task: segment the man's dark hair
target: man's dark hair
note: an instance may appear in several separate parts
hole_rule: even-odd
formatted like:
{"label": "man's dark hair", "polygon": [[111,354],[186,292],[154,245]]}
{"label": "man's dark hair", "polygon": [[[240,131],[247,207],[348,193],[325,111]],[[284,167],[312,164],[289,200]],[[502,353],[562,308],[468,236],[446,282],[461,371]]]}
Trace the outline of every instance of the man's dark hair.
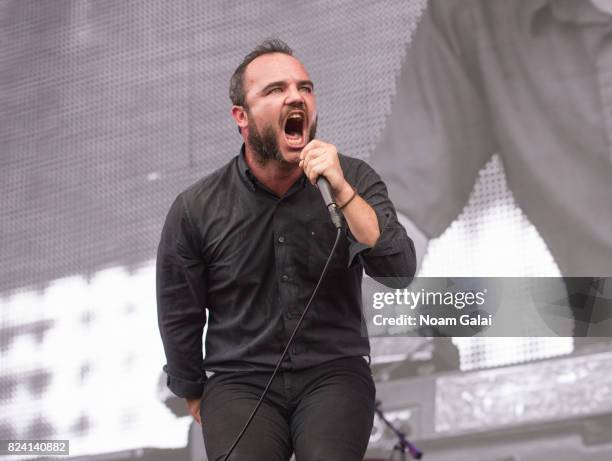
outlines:
{"label": "man's dark hair", "polygon": [[258,57],[267,54],[276,53],[280,53],[293,56],[293,50],[283,41],[279,39],[266,39],[253,50],[245,56],[243,60],[234,72],[230,80],[229,95],[233,105],[246,107],[245,101],[244,80],[244,74],[247,66]]}

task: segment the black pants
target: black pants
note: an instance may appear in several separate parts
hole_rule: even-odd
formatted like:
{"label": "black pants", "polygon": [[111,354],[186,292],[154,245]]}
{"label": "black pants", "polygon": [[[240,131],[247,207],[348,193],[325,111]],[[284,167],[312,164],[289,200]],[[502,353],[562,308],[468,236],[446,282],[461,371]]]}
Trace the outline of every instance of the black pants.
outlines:
{"label": "black pants", "polygon": [[[265,400],[247,431],[229,459],[243,461],[287,461],[295,450],[296,461],[361,461],[366,450],[373,422],[375,395],[375,389],[369,366],[361,356],[330,361],[312,368],[297,371],[279,372],[272,385]],[[220,461],[249,417],[272,373],[244,373],[216,373],[206,382],[201,405],[202,429],[209,461]]]}

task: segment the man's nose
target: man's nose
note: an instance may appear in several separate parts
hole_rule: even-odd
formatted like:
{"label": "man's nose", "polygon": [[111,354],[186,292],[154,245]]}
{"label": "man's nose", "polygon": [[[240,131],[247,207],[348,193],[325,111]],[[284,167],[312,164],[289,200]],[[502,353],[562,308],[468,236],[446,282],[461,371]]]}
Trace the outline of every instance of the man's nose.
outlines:
{"label": "man's nose", "polygon": [[288,105],[304,106],[304,101],[303,94],[299,90],[297,86],[291,86],[288,87],[286,102],[287,106]]}

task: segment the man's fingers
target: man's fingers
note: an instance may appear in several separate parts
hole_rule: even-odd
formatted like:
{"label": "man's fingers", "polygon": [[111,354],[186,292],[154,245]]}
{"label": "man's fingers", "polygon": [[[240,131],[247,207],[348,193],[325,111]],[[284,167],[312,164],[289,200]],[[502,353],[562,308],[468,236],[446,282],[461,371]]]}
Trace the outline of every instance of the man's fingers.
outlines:
{"label": "man's fingers", "polygon": [[309,161],[307,168],[304,170],[311,183],[314,185],[318,177],[323,174],[330,165],[329,159],[322,157]]}
{"label": "man's fingers", "polygon": [[306,161],[312,160],[319,157],[323,155],[328,151],[325,147],[315,147],[307,151],[303,150],[301,156],[300,154],[300,159]]}
{"label": "man's fingers", "polygon": [[196,421],[197,423],[201,425],[200,409],[200,405],[201,399],[197,398],[199,399],[187,399],[187,406],[190,413]]}
{"label": "man's fingers", "polygon": [[313,140],[305,146],[300,155],[299,167],[302,168],[309,181],[315,186],[316,180],[319,176],[329,174],[328,180],[331,182],[332,178],[343,177],[337,155],[337,151],[334,145],[315,140]]}
{"label": "man's fingers", "polygon": [[325,157],[326,149],[321,147],[314,149],[307,153],[307,154],[300,162],[300,167],[306,171],[310,163]]}
{"label": "man's fingers", "polygon": [[300,159],[302,159],[316,151],[326,151],[328,147],[334,147],[327,143],[317,140],[312,140],[303,148],[300,154]]}
{"label": "man's fingers", "polygon": [[316,148],[320,147],[325,144],[324,143],[318,140],[314,139],[309,142],[302,150],[301,154],[300,155],[300,159],[304,159],[308,152]]}
{"label": "man's fingers", "polygon": [[201,420],[200,409],[198,408],[192,412],[192,415],[196,422],[201,425]]}

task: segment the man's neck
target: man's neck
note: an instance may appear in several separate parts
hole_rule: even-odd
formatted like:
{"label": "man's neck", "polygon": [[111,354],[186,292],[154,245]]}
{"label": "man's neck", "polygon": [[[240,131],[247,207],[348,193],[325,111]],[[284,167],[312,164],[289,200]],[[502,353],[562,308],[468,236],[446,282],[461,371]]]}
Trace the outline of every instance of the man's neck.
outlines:
{"label": "man's neck", "polygon": [[245,160],[251,171],[256,178],[260,182],[273,192],[279,197],[282,197],[300,177],[302,175],[302,171],[297,164],[282,162],[274,159],[270,159],[263,163],[258,160],[255,153],[247,145],[245,148]]}

